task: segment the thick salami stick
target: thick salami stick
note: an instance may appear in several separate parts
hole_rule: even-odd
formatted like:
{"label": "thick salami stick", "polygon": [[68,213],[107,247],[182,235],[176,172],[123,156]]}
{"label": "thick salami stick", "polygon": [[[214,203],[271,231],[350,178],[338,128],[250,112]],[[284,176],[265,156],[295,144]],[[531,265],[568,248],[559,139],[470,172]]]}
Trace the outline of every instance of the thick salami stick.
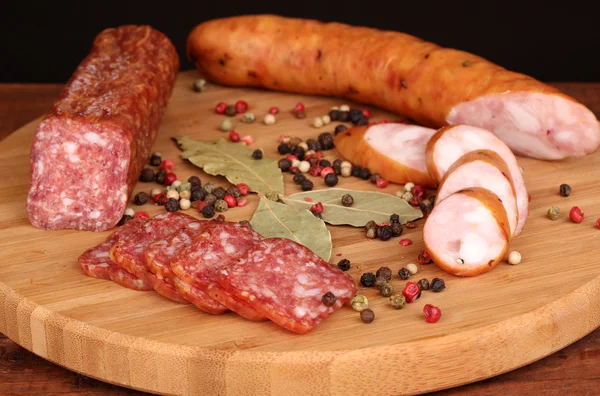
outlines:
{"label": "thick salami stick", "polygon": [[148,26],[128,26],[103,30],[96,38],[90,53],[80,64],[51,110],[37,128],[31,151],[31,182],[27,203],[27,211],[31,223],[42,230],[73,229],[103,231],[114,226],[122,216],[133,187],[149,154],[173,87],[179,64],[177,52],[166,36]]}
{"label": "thick salami stick", "polygon": [[220,84],[235,86],[251,86],[299,93],[337,96],[381,107],[409,117],[423,125],[435,128],[459,123],[483,127],[498,135],[516,154],[536,158],[553,160],[595,152],[600,144],[600,128],[594,114],[580,103],[552,87],[523,74],[512,72],[473,54],[440,46],[406,34],[311,20],[287,18],[270,15],[254,15],[217,19],[200,24],[189,33],[186,52],[201,72]]}

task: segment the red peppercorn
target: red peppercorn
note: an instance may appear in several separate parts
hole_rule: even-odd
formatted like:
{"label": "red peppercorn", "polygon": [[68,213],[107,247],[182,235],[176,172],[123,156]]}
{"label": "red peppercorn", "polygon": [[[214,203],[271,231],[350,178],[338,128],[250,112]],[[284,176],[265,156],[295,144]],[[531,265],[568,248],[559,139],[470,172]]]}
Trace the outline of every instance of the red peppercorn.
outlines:
{"label": "red peppercorn", "polygon": [[242,207],[246,205],[248,202],[246,198],[241,197],[237,199],[237,205],[238,207]]}
{"label": "red peppercorn", "polygon": [[279,113],[279,108],[275,106],[274,106],[270,108],[269,111],[270,114],[275,115]]}
{"label": "red peppercorn", "polygon": [[236,186],[242,195],[242,196],[246,196],[249,192],[249,187],[247,184],[243,183],[240,183],[236,185]]}
{"label": "red peppercorn", "polygon": [[220,222],[224,222],[226,220],[224,215],[223,214],[219,214],[214,220]]}
{"label": "red peppercorn", "polygon": [[317,151],[315,154],[316,159],[319,163],[322,159],[322,153],[321,151]]}
{"label": "red peppercorn", "polygon": [[414,197],[419,198],[423,198],[425,191],[424,187],[421,185],[416,185],[412,188],[411,192]]}
{"label": "red peppercorn", "polygon": [[294,155],[288,155],[286,158],[291,161],[298,160],[298,157]]}
{"label": "red peppercorn", "polygon": [[289,172],[292,174],[294,174],[298,173],[298,168],[296,167],[290,167]]}
{"label": "red peppercorn", "polygon": [[385,188],[389,183],[389,181],[384,179],[380,177],[379,177],[376,179],[376,183],[377,187],[381,188]]}
{"label": "red peppercorn", "polygon": [[438,321],[440,319],[441,315],[441,311],[439,308],[434,306],[430,304],[426,304],[423,309],[423,311],[425,318],[426,322],[430,323],[434,323]]}
{"label": "red peppercorn", "polygon": [[248,145],[252,144],[253,142],[253,138],[249,135],[248,135],[241,138],[239,139]]}
{"label": "red peppercorn", "polygon": [[597,229],[598,227],[600,230],[600,217],[596,222]]}
{"label": "red peppercorn", "polygon": [[420,204],[422,200],[418,198],[415,197],[414,199],[409,202],[411,206],[419,206],[419,204]]}
{"label": "red peppercorn", "polygon": [[231,195],[228,194],[223,198],[226,203],[227,203],[228,207],[233,207],[237,206],[237,202],[235,198]]}
{"label": "red peppercorn", "polygon": [[326,176],[331,173],[335,173],[335,172],[332,167],[325,167],[321,170],[320,175],[320,176],[324,178]]}
{"label": "red peppercorn", "polygon": [[166,186],[170,186],[177,178],[176,174],[170,172],[166,174],[164,179],[164,183]]}
{"label": "red peppercorn", "polygon": [[134,218],[149,218],[149,216],[148,212],[144,211],[139,211],[141,212],[137,212],[134,214]]}
{"label": "red peppercorn", "polygon": [[302,102],[298,102],[296,105],[294,110],[296,113],[301,112],[305,110],[305,106],[304,105]]}
{"label": "red peppercorn", "polygon": [[320,202],[317,203],[311,206],[310,211],[313,213],[322,213],[323,211],[323,204]]}
{"label": "red peppercorn", "polygon": [[215,112],[218,114],[224,114],[227,107],[227,104],[223,102],[219,102],[221,103],[218,103],[215,109]]}
{"label": "red peppercorn", "polygon": [[160,169],[166,172],[170,172],[174,170],[175,166],[174,162],[172,160],[166,159],[161,162]]}
{"label": "red peppercorn", "polygon": [[195,201],[194,203],[197,210],[201,213],[203,208],[206,206],[207,206],[207,202],[203,201]]}
{"label": "red peppercorn", "polygon": [[316,166],[311,167],[309,171],[309,173],[313,176],[319,176],[323,168],[319,165],[314,165]]}
{"label": "red peppercorn", "polygon": [[412,241],[409,239],[401,239],[399,242],[400,245],[404,246],[408,246],[412,244]]}
{"label": "red peppercorn", "polygon": [[232,130],[229,134],[229,138],[231,142],[239,142],[240,140],[240,136],[236,131]]}
{"label": "red peppercorn", "polygon": [[582,222],[584,218],[584,214],[579,207],[575,206],[576,207],[571,208],[569,215],[571,221],[575,223],[580,223]]}
{"label": "red peppercorn", "polygon": [[402,293],[408,303],[411,303],[415,301],[420,298],[421,294],[421,291],[419,287],[416,283],[412,282],[407,282],[407,283]]}
{"label": "red peppercorn", "polygon": [[164,193],[158,193],[160,194],[156,194],[153,198],[154,203],[158,204],[159,205],[163,205],[166,203],[167,199],[166,194]]}
{"label": "red peppercorn", "polygon": [[417,260],[419,264],[428,264],[432,261],[429,255],[425,250],[418,255]]}
{"label": "red peppercorn", "polygon": [[364,117],[368,119],[369,118],[371,118],[372,114],[370,110],[368,108],[365,108],[361,109],[361,111]]}
{"label": "red peppercorn", "polygon": [[248,104],[246,101],[242,100],[238,100],[235,104],[235,108],[237,113],[241,114],[246,112],[248,109]]}

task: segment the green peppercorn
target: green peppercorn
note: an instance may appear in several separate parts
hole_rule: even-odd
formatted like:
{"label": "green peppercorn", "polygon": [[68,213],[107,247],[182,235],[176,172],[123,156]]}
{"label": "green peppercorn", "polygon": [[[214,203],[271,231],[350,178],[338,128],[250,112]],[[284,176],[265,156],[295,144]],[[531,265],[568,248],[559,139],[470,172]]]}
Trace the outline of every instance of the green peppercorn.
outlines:
{"label": "green peppercorn", "polygon": [[392,214],[390,217],[390,222],[391,224],[395,223],[399,223],[400,222],[400,218],[398,214]]}
{"label": "green peppercorn", "polygon": [[205,196],[204,200],[207,204],[209,206],[213,206],[218,198],[213,194],[211,193]]}
{"label": "green peppercorn", "polygon": [[215,214],[215,210],[214,206],[210,205],[207,205],[203,207],[201,211],[202,215],[206,218],[210,218],[214,216]]}
{"label": "green peppercorn", "polygon": [[325,176],[325,183],[328,187],[332,187],[338,184],[338,178],[336,174],[334,173],[330,173]]}
{"label": "green peppercorn", "polygon": [[228,105],[225,110],[225,114],[228,116],[232,117],[236,115],[237,113],[236,109],[234,105]]}
{"label": "green peppercorn", "polygon": [[205,190],[201,188],[197,187],[192,190],[191,193],[190,201],[194,202],[195,201],[201,201],[205,199],[207,194]]}
{"label": "green peppercorn", "polygon": [[224,199],[225,195],[227,195],[226,190],[222,187],[218,187],[214,189],[212,193],[213,194],[219,199]]}
{"label": "green peppercorn", "polygon": [[433,292],[440,292],[444,290],[446,286],[444,280],[439,278],[433,278],[431,282],[430,287]]}
{"label": "green peppercorn", "polygon": [[332,134],[328,132],[323,132],[325,133],[321,133],[318,137],[318,141],[321,146],[322,151],[323,150],[329,150],[333,148],[334,146],[333,140],[333,136]]}
{"label": "green peppercorn", "polygon": [[422,279],[420,279],[417,284],[419,286],[420,290],[429,290],[430,288],[430,284],[428,280],[429,279],[424,278]]}
{"label": "green peppercorn", "polygon": [[224,132],[229,132],[233,129],[233,125],[232,121],[228,119],[224,119],[221,124],[220,126],[220,130]]}
{"label": "green peppercorn", "polygon": [[354,202],[352,195],[348,194],[343,195],[343,196],[341,201],[343,206],[348,207],[352,206]]}
{"label": "green peppercorn", "polygon": [[294,175],[293,180],[295,184],[300,184],[307,179],[306,176],[301,173],[298,173]]}
{"label": "green peppercorn", "polygon": [[268,199],[272,201],[278,201],[279,199],[279,194],[275,191],[270,191],[264,196]]}
{"label": "green peppercorn", "polygon": [[250,227],[250,228],[252,227],[250,221],[246,220],[243,220],[239,222],[240,225]]}
{"label": "green peppercorn", "polygon": [[390,297],[391,306],[392,305],[395,309],[399,310],[405,307],[406,305],[406,300],[404,296],[399,294],[397,294]]}
{"label": "green peppercorn", "polygon": [[206,183],[203,188],[208,194],[212,193],[216,187],[215,186],[213,183]]}
{"label": "green peppercorn", "polygon": [[377,288],[381,288],[380,287],[387,283],[387,281],[385,277],[381,276],[376,276],[375,280],[375,284],[373,285]]}
{"label": "green peppercorn", "polygon": [[362,294],[358,294],[353,297],[351,301],[351,305],[353,309],[360,312],[361,311],[368,308],[368,301],[367,297]]}
{"label": "green peppercorn", "polygon": [[231,186],[226,190],[226,194],[233,196],[234,198],[238,198],[242,196],[241,191],[235,186]]}
{"label": "green peppercorn", "polygon": [[137,205],[143,205],[147,203],[149,199],[149,197],[147,193],[143,192],[139,192],[135,197],[134,199],[134,203]]}
{"label": "green peppercorn", "polygon": [[378,177],[379,179],[379,175],[378,173],[374,173],[370,175],[369,180],[372,184],[376,184],[377,182]]}
{"label": "green peppercorn", "polygon": [[167,173],[167,172],[163,170],[159,170],[155,175],[155,179],[156,183],[160,184],[164,184],[164,180]]}
{"label": "green peppercorn", "polygon": [[154,181],[155,177],[155,173],[153,169],[149,168],[144,168],[141,173],[139,180],[143,182],[150,182]]}
{"label": "green peppercorn", "polygon": [[252,154],[252,158],[259,160],[263,158],[263,151],[260,149],[255,149]]}
{"label": "green peppercorn", "polygon": [[192,177],[188,178],[188,181],[192,187],[200,187],[201,185],[201,181],[199,177],[197,176],[190,176]]}
{"label": "green peppercorn", "polygon": [[165,209],[169,212],[175,212],[179,210],[180,206],[179,207],[179,202],[177,199],[173,198],[168,198],[165,204]]}
{"label": "green peppercorn", "polygon": [[336,135],[348,129],[348,127],[346,125],[340,124],[335,127],[334,134]]}
{"label": "green peppercorn", "polygon": [[242,121],[245,123],[251,123],[255,122],[256,119],[254,114],[250,112],[246,112],[248,113],[244,113],[242,117]]}
{"label": "green peppercorn", "polygon": [[338,121],[339,119],[339,110],[332,109],[328,114],[330,118],[331,121]]}
{"label": "green peppercorn", "polygon": [[393,235],[393,231],[390,225],[384,225],[382,226],[378,226],[377,230],[376,231],[377,238],[378,238],[383,241],[386,241],[390,239]]}
{"label": "green peppercorn", "polygon": [[367,228],[366,231],[366,237],[370,239],[376,239],[377,237],[377,228]]}
{"label": "green peppercorn", "polygon": [[373,287],[375,284],[376,278],[375,274],[374,274],[370,272],[366,272],[361,275],[360,282],[364,287]]}
{"label": "green peppercorn", "polygon": [[388,282],[391,280],[392,276],[392,272],[390,268],[388,267],[380,267],[376,272],[376,277],[382,277],[388,281]]}
{"label": "green peppercorn", "polygon": [[567,184],[561,184],[559,188],[559,192],[562,197],[568,197],[571,193],[571,187]]}
{"label": "green peppercorn", "polygon": [[187,182],[183,183],[182,183],[176,187],[176,190],[180,193],[183,191],[190,191],[192,186],[191,183]]}
{"label": "green peppercorn", "polygon": [[123,215],[122,217],[117,224],[119,226],[121,226],[125,224],[129,221],[133,219],[133,216],[127,215]]}
{"label": "green peppercorn", "polygon": [[360,312],[360,317],[363,322],[368,324],[369,323],[373,322],[373,321],[375,317],[374,312],[370,309],[366,308],[368,309],[365,309]]}
{"label": "green peppercorn", "polygon": [[322,296],[322,300],[323,304],[327,307],[331,307],[335,305],[336,301],[337,301],[335,295],[331,292],[327,292]]}
{"label": "green peppercorn", "polygon": [[287,172],[290,170],[292,163],[289,159],[285,158],[283,158],[279,160],[278,165],[281,171],[283,172]]}
{"label": "green peppercorn", "polygon": [[557,220],[560,216],[560,208],[556,207],[557,206],[553,206],[548,209],[547,215],[550,220]]}
{"label": "green peppercorn", "polygon": [[156,152],[151,154],[150,163],[150,165],[155,166],[160,166],[161,162],[162,164],[162,159],[160,154]]}
{"label": "green peppercorn", "polygon": [[406,280],[410,278],[411,274],[409,270],[407,268],[403,267],[398,271],[398,273],[399,277],[404,280]]}
{"label": "green peppercorn", "polygon": [[310,191],[313,189],[314,185],[312,181],[307,179],[301,183],[301,189],[304,191]]}
{"label": "green peppercorn", "polygon": [[371,220],[365,225],[365,229],[375,229],[379,226],[378,225],[375,221]]}
{"label": "green peppercorn", "polygon": [[391,226],[392,232],[394,237],[400,236],[402,234],[403,228],[402,224],[401,224],[398,222],[392,222],[390,228]]}
{"label": "green peppercorn", "polygon": [[218,212],[224,212],[228,209],[228,205],[227,202],[222,199],[217,199],[214,204],[215,210]]}
{"label": "green peppercorn", "polygon": [[359,177],[364,180],[368,180],[371,174],[369,169],[367,168],[361,168],[360,170]]}
{"label": "green peppercorn", "polygon": [[351,263],[350,260],[346,259],[343,259],[338,262],[337,266],[340,270],[344,271],[348,271],[350,268]]}
{"label": "green peppercorn", "polygon": [[380,294],[384,297],[389,297],[391,296],[393,292],[393,288],[391,284],[390,283],[386,283],[386,284],[381,286],[380,289]]}

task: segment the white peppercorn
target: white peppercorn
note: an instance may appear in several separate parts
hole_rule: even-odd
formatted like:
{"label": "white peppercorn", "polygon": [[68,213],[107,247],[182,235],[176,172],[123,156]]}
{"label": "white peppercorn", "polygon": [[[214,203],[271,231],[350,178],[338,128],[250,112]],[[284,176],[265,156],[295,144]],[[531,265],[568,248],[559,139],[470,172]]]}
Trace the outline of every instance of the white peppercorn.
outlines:
{"label": "white peppercorn", "polygon": [[170,189],[176,189],[180,186],[182,185],[182,181],[180,180],[176,180],[170,185]]}
{"label": "white peppercorn", "polygon": [[150,195],[153,199],[154,197],[155,196],[159,194],[162,193],[162,190],[158,188],[153,188],[150,193]]}
{"label": "white peppercorn", "polygon": [[296,146],[302,148],[305,152],[308,151],[308,146],[306,142],[301,142]]}
{"label": "white peppercorn", "polygon": [[179,194],[176,190],[172,189],[168,191],[167,190],[166,197],[167,195],[167,199],[172,198],[179,200]]}
{"label": "white peppercorn", "polygon": [[301,161],[297,168],[301,173],[305,173],[309,171],[311,166],[309,162],[307,161]]}
{"label": "white peppercorn", "polygon": [[276,120],[275,116],[272,114],[266,114],[263,121],[265,125],[271,125],[275,124]]}
{"label": "white peppercorn", "polygon": [[180,200],[187,199],[189,200],[191,197],[191,191],[189,190],[184,190],[179,193]]}
{"label": "white peppercorn", "polygon": [[328,114],[321,117],[321,118],[323,122],[324,125],[326,125],[330,123],[331,121],[331,119],[329,115]]}
{"label": "white peppercorn", "polygon": [[188,210],[191,206],[191,203],[189,199],[183,198],[184,199],[180,199],[179,203],[180,207],[180,209],[184,210]]}
{"label": "white peppercorn", "polygon": [[350,109],[349,105],[345,104],[344,104],[339,107],[340,112],[341,111],[350,111]]}
{"label": "white peppercorn", "polygon": [[404,190],[407,192],[411,192],[413,187],[415,186],[415,184],[411,182],[409,182],[404,185]]}
{"label": "white peppercorn", "polygon": [[321,117],[317,117],[313,119],[312,126],[316,128],[320,128],[323,127],[324,124],[322,119]]}
{"label": "white peppercorn", "polygon": [[342,167],[341,170],[341,176],[345,177],[349,177],[351,176],[352,168],[350,167]]}
{"label": "white peppercorn", "polygon": [[220,130],[224,132],[228,132],[232,130],[233,129],[233,125],[231,120],[229,119],[224,119],[221,124],[220,126]]}
{"label": "white peppercorn", "polygon": [[517,251],[511,251],[508,256],[508,263],[512,265],[516,265],[520,263],[521,261],[521,254]]}
{"label": "white peppercorn", "polygon": [[411,263],[407,265],[406,268],[410,273],[412,275],[416,274],[418,272],[418,268],[416,264],[412,263]]}
{"label": "white peppercorn", "polygon": [[130,208],[127,208],[125,211],[124,215],[131,216],[133,217],[135,214],[135,213],[134,209]]}

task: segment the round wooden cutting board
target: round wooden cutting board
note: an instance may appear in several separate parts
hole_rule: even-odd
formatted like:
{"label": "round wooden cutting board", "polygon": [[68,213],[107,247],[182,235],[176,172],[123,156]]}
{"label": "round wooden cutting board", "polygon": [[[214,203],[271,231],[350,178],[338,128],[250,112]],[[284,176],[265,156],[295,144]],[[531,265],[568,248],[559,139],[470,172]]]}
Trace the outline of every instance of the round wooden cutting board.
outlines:
{"label": "round wooden cutting board", "polygon": [[[419,300],[397,311],[373,289],[358,288],[367,295],[377,318],[365,325],[350,307],[342,308],[307,335],[295,335],[270,322],[249,322],[232,313],[216,316],[204,314],[192,306],[174,303],[153,292],[136,292],[109,282],[86,277],[80,270],[76,259],[84,250],[101,242],[109,234],[69,230],[43,231],[30,226],[24,209],[29,181],[29,151],[37,119],[13,134],[0,144],[0,331],[35,354],[79,373],[119,385],[155,393],[183,395],[329,395],[371,394],[378,395],[416,394],[480,380],[520,367],[557,351],[600,326],[600,231],[594,225],[600,214],[600,152],[583,158],[560,162],[546,162],[519,158],[531,197],[531,212],[523,233],[511,244],[523,257],[521,265],[500,264],[489,273],[473,278],[459,278],[447,274],[433,265],[422,265],[414,279],[439,277],[445,279],[447,287],[442,293],[424,292]],[[215,103],[247,100],[258,121],[245,125],[237,115],[233,121],[238,133],[254,137],[253,148],[263,148],[266,156],[278,158],[276,148],[278,136],[316,137],[321,131],[332,131],[336,123],[315,130],[311,125],[312,118],[327,113],[331,106],[345,103],[337,99],[212,86],[201,94],[190,89],[197,72],[182,72],[153,149],[176,162],[176,174],[182,179],[194,175],[223,186],[229,185],[224,178],[207,176],[199,169],[179,158],[180,151],[169,138],[181,135],[210,140],[227,135],[217,129],[224,117],[214,113]],[[397,237],[388,241],[368,240],[361,228],[330,226],[334,246],[331,263],[347,257],[352,263],[351,273],[357,281],[361,274],[388,265],[395,273],[423,251],[421,219],[416,229],[405,229],[403,237],[412,239],[412,246],[402,247]],[[341,178],[338,187],[395,193],[404,186],[390,185],[382,190],[365,180]],[[259,199],[251,194],[248,206],[227,210],[226,220],[250,219]],[[438,323],[425,323],[421,309],[427,302],[439,306],[444,314]],[[261,120],[271,105],[281,108],[276,125],[266,126]],[[586,215],[583,224],[569,222],[568,210],[577,204]],[[308,117],[297,120],[291,111],[298,101],[305,103]],[[550,222],[545,213],[552,204],[561,208],[562,218]],[[570,184],[574,192],[566,199],[557,194],[561,182]],[[374,109],[373,120],[396,119],[394,115]],[[285,173],[286,194],[301,191]],[[166,209],[148,204],[138,209],[158,214]],[[139,182],[135,191],[150,191],[156,184]],[[398,293],[406,283],[395,274],[392,283]],[[321,178],[313,178],[316,189],[326,188]],[[328,159],[338,158],[334,149],[326,154]],[[186,212],[200,217],[193,209]]]}

